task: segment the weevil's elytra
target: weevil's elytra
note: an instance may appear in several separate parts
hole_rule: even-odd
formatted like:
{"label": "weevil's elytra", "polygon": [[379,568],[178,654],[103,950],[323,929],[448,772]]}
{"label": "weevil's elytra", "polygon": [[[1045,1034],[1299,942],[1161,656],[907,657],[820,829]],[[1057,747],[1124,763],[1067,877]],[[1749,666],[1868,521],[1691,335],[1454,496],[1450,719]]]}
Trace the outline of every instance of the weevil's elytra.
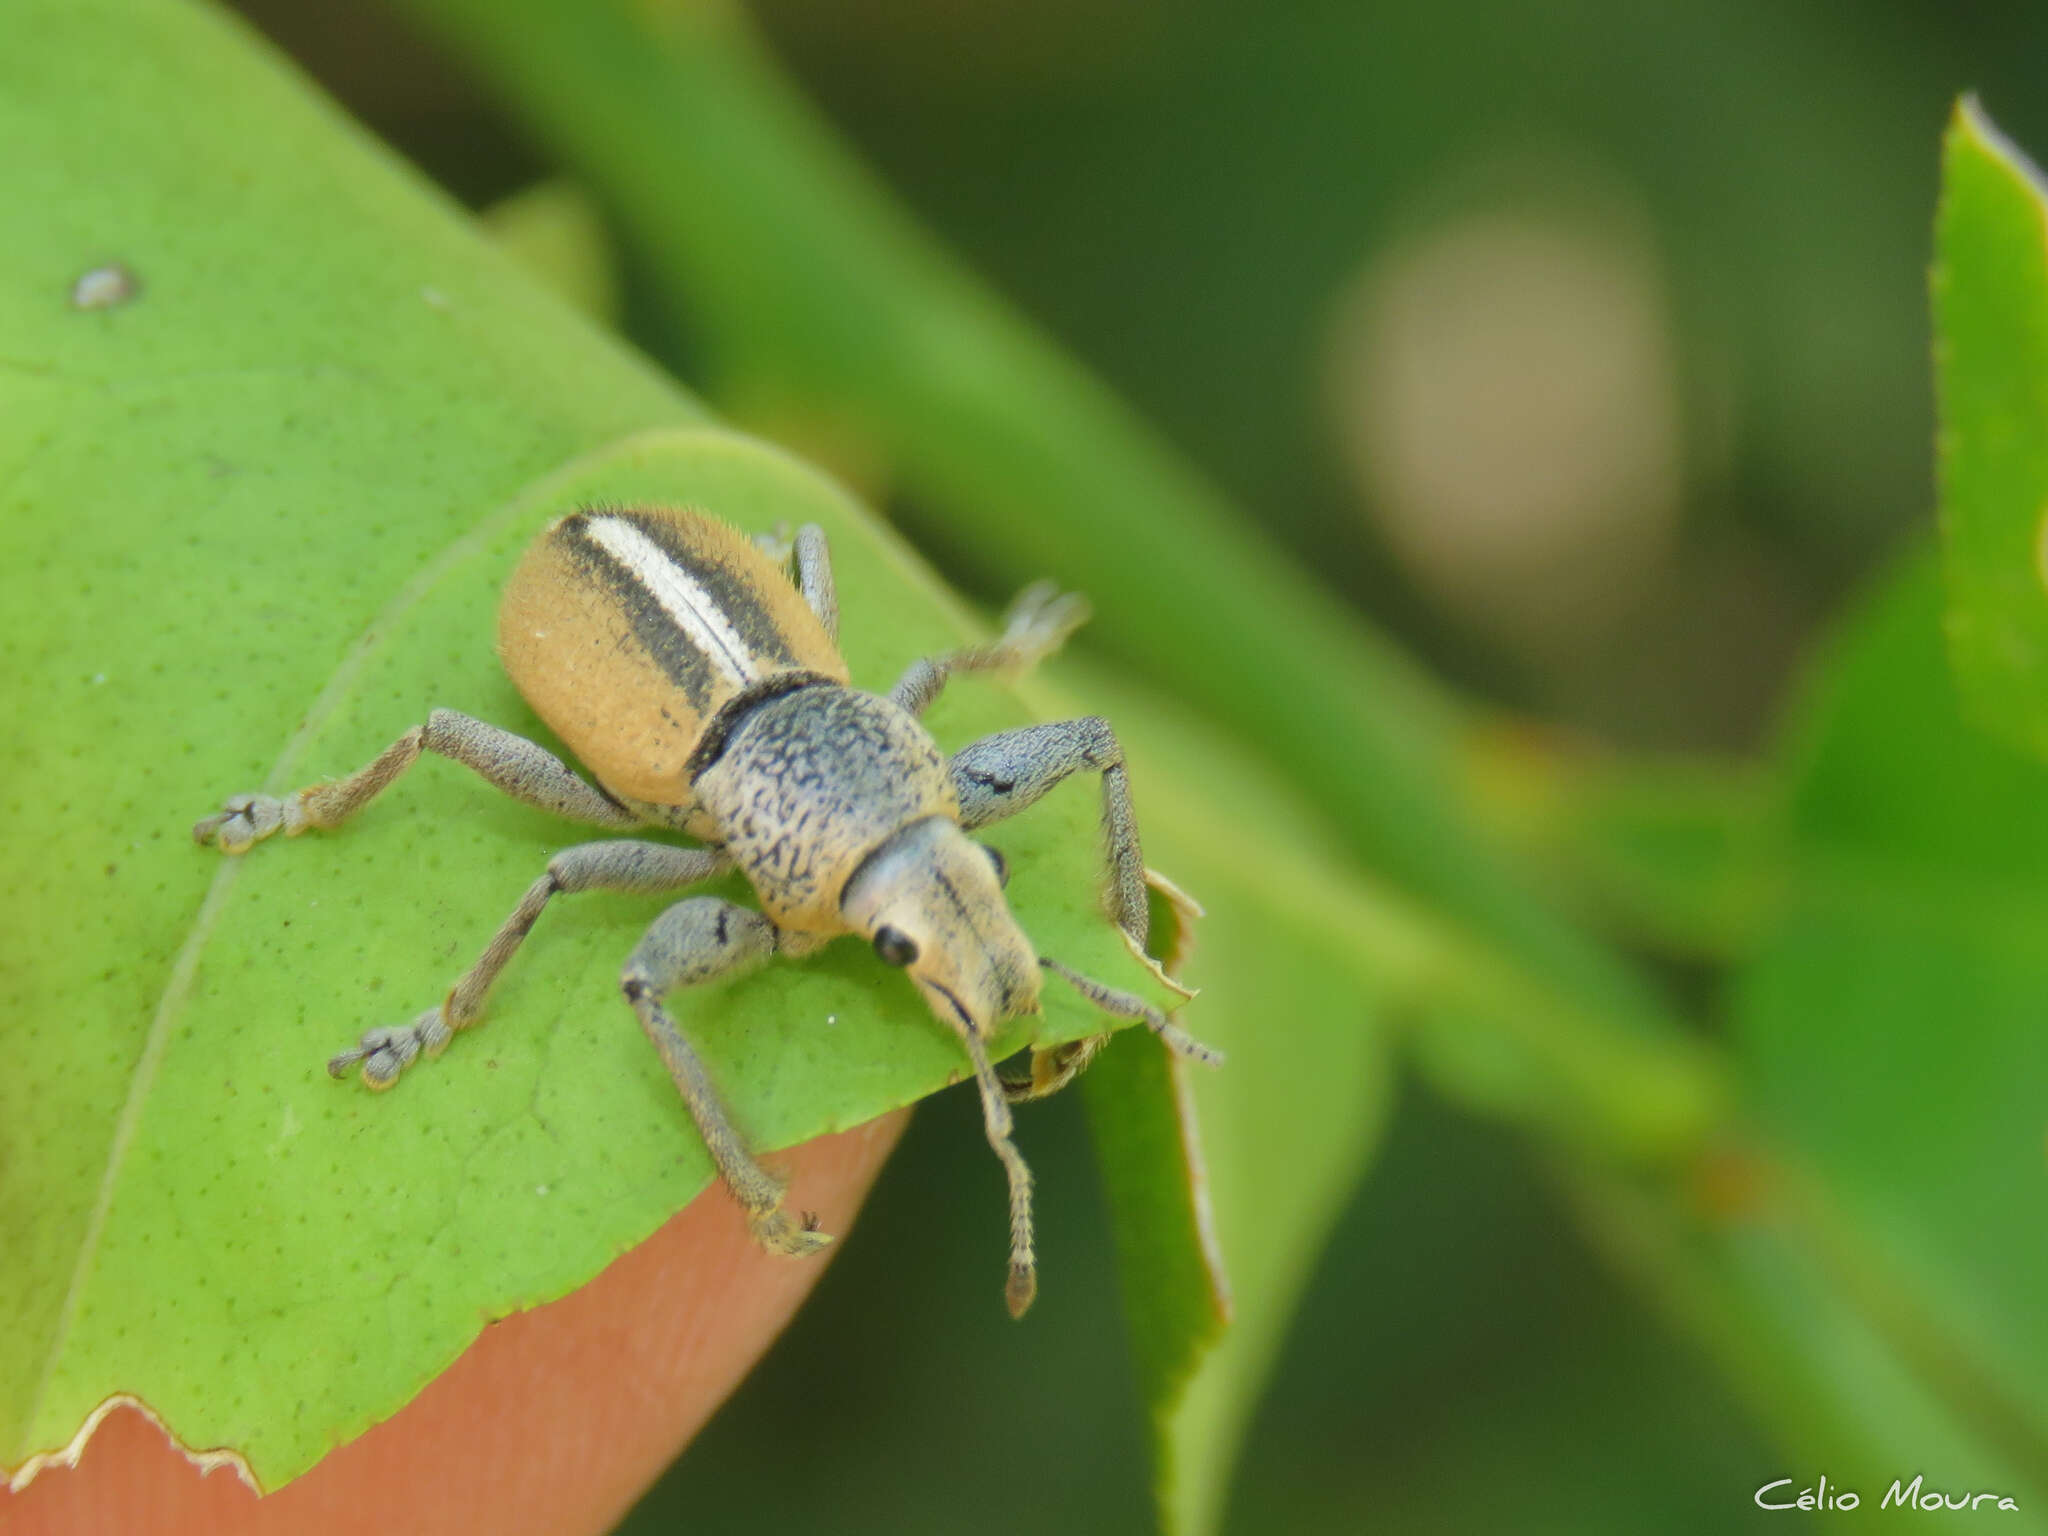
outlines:
{"label": "weevil's elytra", "polygon": [[1009,1309],[1020,1316],[1036,1292],[1029,1171],[1011,1139],[1010,1104],[1058,1090],[1085,1066],[1104,1036],[1034,1053],[1030,1077],[1008,1080],[994,1073],[985,1042],[1002,1020],[1037,1010],[1042,972],[1060,976],[1106,1013],[1141,1020],[1170,1048],[1201,1061],[1220,1061],[1148,1004],[1037,954],[1005,905],[1003,861],[966,834],[1024,809],[1079,769],[1101,775],[1110,915],[1142,947],[1148,926],[1144,870],[1120,746],[1106,721],[1092,717],[998,732],[947,759],[917,719],[954,672],[1028,666],[1057,647],[1086,614],[1080,602],[1041,585],[1019,595],[999,641],[915,662],[885,695],[855,689],[837,646],[837,602],[823,532],[807,526],[779,553],[698,511],[640,507],[580,509],[548,527],[509,580],[499,622],[499,655],[522,694],[598,780],[595,788],[535,743],[451,710],[437,709],[354,775],[282,798],[239,794],[194,827],[194,838],[237,854],[271,834],[340,825],[428,751],[456,760],[515,798],[618,833],[648,826],[689,831],[704,847],[625,839],[580,844],[556,854],[446,998],[407,1024],[373,1029],[328,1064],[336,1076],[359,1064],[366,1083],[381,1088],[480,1019],[489,989],[554,896],[592,889],[671,893],[738,866],[755,889],[760,911],[704,896],[674,902],[648,929],[622,970],[622,993],[679,1089],[722,1177],[765,1247],[797,1256],[830,1243],[811,1215],[794,1220],[782,1209],[782,1188],[749,1154],[706,1071],[666,1008],[669,995],[853,933],[872,943],[879,962],[901,968],[966,1050],[982,1101],[986,1133],[1010,1180]]}
{"label": "weevil's elytra", "polygon": [[558,521],[533,545],[509,582],[500,613],[499,656],[523,697],[613,794],[653,804],[688,805],[687,764],[691,750],[723,705],[757,685],[792,678],[818,678],[845,685],[850,678],[832,635],[760,547],[722,522],[653,510],[580,511]]}

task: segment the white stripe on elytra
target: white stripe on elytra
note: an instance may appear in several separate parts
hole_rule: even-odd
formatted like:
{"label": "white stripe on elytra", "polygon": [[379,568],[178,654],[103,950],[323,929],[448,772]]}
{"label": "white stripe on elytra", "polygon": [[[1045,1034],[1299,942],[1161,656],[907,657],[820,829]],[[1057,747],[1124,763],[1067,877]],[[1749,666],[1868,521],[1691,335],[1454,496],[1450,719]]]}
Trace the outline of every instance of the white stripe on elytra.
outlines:
{"label": "white stripe on elytra", "polygon": [[748,648],[711,595],[692,575],[628,520],[607,516],[588,519],[585,524],[586,533],[628,570],[705,658],[742,685],[749,680]]}

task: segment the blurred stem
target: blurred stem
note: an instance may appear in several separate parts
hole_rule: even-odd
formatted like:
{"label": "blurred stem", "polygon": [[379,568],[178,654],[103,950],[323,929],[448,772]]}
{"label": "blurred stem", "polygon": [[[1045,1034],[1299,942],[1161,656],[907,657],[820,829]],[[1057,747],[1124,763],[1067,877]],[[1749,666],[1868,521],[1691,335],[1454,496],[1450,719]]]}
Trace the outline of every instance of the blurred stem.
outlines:
{"label": "blurred stem", "polygon": [[[1999,1460],[1998,1476],[2016,1478],[2033,1497],[2043,1497],[2044,1430],[2002,1384],[1984,1373],[1948,1321],[1927,1308],[1890,1260],[1859,1231],[1819,1180],[1758,1142],[1729,1140],[1691,1169],[1691,1188],[1670,1186],[1587,1164],[1553,1162],[1550,1172],[1588,1239],[1712,1357],[1761,1424],[1804,1463],[1848,1477],[1896,1472],[1939,1454],[1930,1439],[1963,1430],[1962,1444],[1982,1447]],[[1919,1438],[1900,1438],[1900,1426],[1913,1426]]]}
{"label": "blurred stem", "polygon": [[1784,900],[1783,838],[1776,834],[1781,797],[1769,766],[1755,761],[1628,756],[1527,722],[1497,719],[1475,725],[1464,737],[1464,788],[1479,821],[1562,901],[1629,943],[1684,959],[1727,962],[1743,956]]}
{"label": "blurred stem", "polygon": [[1656,1040],[1669,1023],[1636,975],[1537,901],[1484,846],[1452,792],[1458,707],[1394,648],[1281,555],[1113,397],[1004,306],[915,227],[779,74],[736,7],[721,3],[572,3],[568,0],[401,0],[496,86],[562,161],[600,190],[701,343],[706,390],[744,420],[803,423],[888,470],[920,532],[996,585],[1049,572],[1096,595],[1095,638],[1256,745],[1320,806],[1357,859],[1591,1010]]}

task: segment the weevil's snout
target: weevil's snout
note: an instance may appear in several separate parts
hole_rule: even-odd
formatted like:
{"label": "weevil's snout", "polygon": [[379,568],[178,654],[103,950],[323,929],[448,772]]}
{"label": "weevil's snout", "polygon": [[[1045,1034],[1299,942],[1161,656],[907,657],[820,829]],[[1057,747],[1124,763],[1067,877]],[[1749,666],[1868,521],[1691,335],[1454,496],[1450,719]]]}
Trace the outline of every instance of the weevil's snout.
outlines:
{"label": "weevil's snout", "polygon": [[846,887],[840,907],[849,927],[869,937],[881,959],[906,969],[938,1016],[950,1024],[984,1034],[1006,1017],[1037,1011],[1041,976],[1035,952],[1006,906],[997,861],[950,820],[934,817],[901,830],[866,860]]}

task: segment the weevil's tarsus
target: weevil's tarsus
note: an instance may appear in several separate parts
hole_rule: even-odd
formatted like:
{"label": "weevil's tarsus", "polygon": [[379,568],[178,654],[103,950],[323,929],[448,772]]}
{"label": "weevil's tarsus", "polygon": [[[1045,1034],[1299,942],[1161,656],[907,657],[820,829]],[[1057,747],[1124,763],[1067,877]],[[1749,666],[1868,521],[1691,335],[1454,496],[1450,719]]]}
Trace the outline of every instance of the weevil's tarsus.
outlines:
{"label": "weevil's tarsus", "polygon": [[660,894],[702,882],[730,868],[730,860],[721,849],[696,849],[636,840],[618,840],[577,845],[558,853],[527,891],[474,964],[455,982],[446,999],[405,1026],[382,1026],[366,1032],[358,1045],[335,1055],[327,1064],[330,1075],[343,1076],[354,1062],[362,1061],[364,1081],[374,1088],[387,1088],[419,1055],[438,1056],[454,1033],[480,1021],[487,994],[554,896],[599,889],[639,894]]}
{"label": "weevil's tarsus", "polygon": [[793,526],[786,518],[777,521],[768,529],[752,536],[752,543],[777,567],[787,574],[795,547]]}
{"label": "weevil's tarsus", "polygon": [[363,1033],[358,1045],[337,1053],[326,1063],[329,1076],[344,1077],[357,1062],[362,1062],[362,1081],[379,1092],[393,1086],[406,1067],[422,1055],[438,1055],[452,1035],[440,1005],[421,1012],[409,1026],[379,1026]]}
{"label": "weevil's tarsus", "polygon": [[647,930],[621,975],[624,995],[677,1087],[724,1182],[746,1214],[752,1235],[767,1250],[796,1257],[817,1252],[832,1241],[809,1214],[795,1219],[782,1209],[783,1184],[752,1159],[701,1061],[665,1009],[665,999],[674,990],[740,975],[758,968],[778,951],[778,931],[763,915],[716,898],[698,896],[670,906]]}
{"label": "weevil's tarsus", "polygon": [[451,709],[434,709],[425,723],[406,732],[363,768],[345,778],[309,786],[283,798],[251,793],[229,798],[221,811],[200,821],[192,828],[194,840],[235,854],[278,832],[294,837],[309,829],[335,827],[355,816],[427,751],[463,764],[512,798],[575,821],[622,831],[638,828],[641,820],[615,800],[585,782],[554,755],[526,739]]}
{"label": "weevil's tarsus", "polygon": [[888,697],[914,716],[921,715],[942,691],[951,675],[962,672],[1019,671],[1030,668],[1057,651],[1090,614],[1086,599],[1077,594],[1063,592],[1050,582],[1039,582],[1023,590],[1012,603],[1004,619],[1004,628],[997,640],[914,661],[893,686]]}
{"label": "weevil's tarsus", "polygon": [[1115,922],[1143,954],[1149,938],[1150,918],[1145,869],[1120,741],[1106,720],[1092,716],[1019,728],[982,738],[955,755],[949,766],[959,800],[961,827],[973,831],[1023,811],[1077,771],[1089,770],[1101,774],[1102,822],[1106,859],[1105,904]]}
{"label": "weevil's tarsus", "polygon": [[1136,995],[1113,988],[1080,973],[1049,957],[1041,956],[1038,961],[1042,968],[1060,977],[1102,1011],[1142,1022],[1170,1049],[1182,1056],[1206,1065],[1219,1066],[1225,1061],[1223,1053],[1194,1039],[1157,1008]]}

